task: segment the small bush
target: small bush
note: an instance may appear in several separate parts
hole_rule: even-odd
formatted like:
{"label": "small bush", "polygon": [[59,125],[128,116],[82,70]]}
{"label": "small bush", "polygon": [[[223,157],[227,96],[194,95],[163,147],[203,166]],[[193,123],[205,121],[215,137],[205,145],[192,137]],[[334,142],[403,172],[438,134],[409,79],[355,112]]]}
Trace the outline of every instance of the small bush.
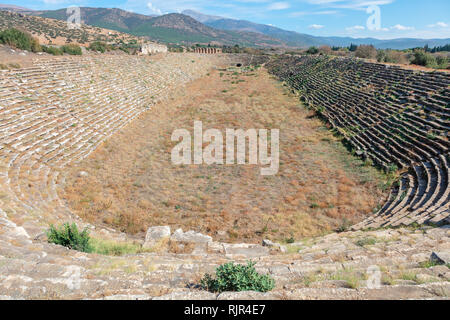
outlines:
{"label": "small bush", "polygon": [[67,248],[88,253],[94,251],[90,243],[90,237],[87,228],[80,233],[75,223],[71,225],[65,222],[59,229],[51,225],[49,230],[47,232],[48,242],[67,247]]}
{"label": "small bush", "polygon": [[90,43],[90,44],[88,48],[90,50],[99,52],[103,53],[108,50],[108,45],[104,42],[98,41],[97,41]]}
{"label": "small bush", "polygon": [[0,43],[8,45],[16,48],[33,52],[41,52],[41,47],[38,40],[35,38],[33,38],[31,34],[22,31],[14,28],[6,29],[7,30],[0,31]]}
{"label": "small bush", "polygon": [[289,244],[295,243],[295,239],[292,235],[290,238],[285,239],[285,241],[288,245]]}
{"label": "small bush", "polygon": [[391,63],[404,64],[408,64],[409,62],[408,58],[407,57],[403,52],[394,50],[388,50],[387,49],[385,62]]}
{"label": "small bush", "polygon": [[82,50],[80,46],[73,44],[69,44],[67,45],[63,45],[61,48],[61,50],[65,53],[72,55],[82,55]]}
{"label": "small bush", "polygon": [[62,55],[65,53],[60,48],[51,46],[42,46],[42,50],[47,53],[50,54],[57,56],[58,55]]}
{"label": "small bush", "polygon": [[9,69],[17,69],[21,68],[21,65],[17,63],[9,63],[8,66]]}
{"label": "small bush", "polygon": [[319,49],[316,47],[313,46],[309,48],[306,52],[308,54],[317,54],[319,53]]}
{"label": "small bush", "polygon": [[388,165],[386,171],[389,174],[393,174],[399,170],[396,164],[392,163]]}
{"label": "small bush", "polygon": [[386,51],[382,50],[378,50],[376,58],[377,58],[377,62],[386,62]]}
{"label": "small bush", "polygon": [[419,263],[419,266],[422,268],[426,268],[426,269],[436,266],[441,265],[438,262],[430,260],[429,260]]}
{"label": "small bush", "polygon": [[142,245],[134,242],[119,242],[111,240],[106,240],[90,237],[87,229],[80,233],[76,225],[74,224],[70,225],[67,223],[62,225],[59,229],[52,225],[47,232],[48,242],[64,246],[74,250],[90,253],[113,256],[121,256],[131,254],[137,254],[147,252],[152,252],[152,250],[144,249]]}
{"label": "small bush", "polygon": [[423,66],[431,68],[437,68],[438,66],[436,59],[433,55],[428,53],[421,49],[414,51],[414,55],[413,59],[411,63],[416,65]]}
{"label": "small bush", "polygon": [[427,53],[423,50],[417,50],[414,52],[414,56],[411,62],[413,64],[422,66],[426,66],[427,64]]}
{"label": "small bush", "polygon": [[380,62],[394,63],[401,64],[408,64],[409,62],[407,57],[406,54],[400,51],[394,50],[378,50],[377,55],[377,61]]}
{"label": "small bush", "polygon": [[374,46],[370,45],[361,45],[356,49],[355,54],[355,56],[360,58],[371,59],[375,59],[377,56],[377,51]]}
{"label": "small bush", "polygon": [[351,226],[351,222],[349,221],[345,218],[344,217],[341,224],[336,230],[336,232],[339,233],[345,232],[349,230]]}
{"label": "small bush", "polygon": [[357,245],[362,247],[370,245],[375,245],[377,241],[376,239],[372,238],[364,238],[357,241],[356,244]]}
{"label": "small bush", "polygon": [[120,50],[128,54],[131,54],[131,52],[129,48],[122,46],[120,46],[119,49]]}
{"label": "small bush", "polygon": [[216,270],[216,277],[214,278],[208,274],[205,275],[200,284],[203,289],[213,292],[236,291],[250,291],[267,292],[272,290],[275,285],[274,279],[267,275],[262,275],[257,272],[254,267],[254,263],[250,262],[246,265],[235,264],[232,262],[219,266]]}
{"label": "small bush", "polygon": [[436,58],[437,68],[442,69],[448,69],[449,65],[449,60],[448,58],[444,56],[438,55]]}
{"label": "small bush", "polygon": [[330,46],[324,45],[320,47],[319,48],[319,52],[322,54],[326,55],[330,55],[332,52],[332,48]]}

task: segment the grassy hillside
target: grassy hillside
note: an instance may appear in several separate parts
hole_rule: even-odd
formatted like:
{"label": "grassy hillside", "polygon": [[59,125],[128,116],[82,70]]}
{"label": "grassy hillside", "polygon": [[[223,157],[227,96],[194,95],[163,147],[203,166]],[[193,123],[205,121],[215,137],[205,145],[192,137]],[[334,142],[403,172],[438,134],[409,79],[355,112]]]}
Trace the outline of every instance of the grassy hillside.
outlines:
{"label": "grassy hillside", "polygon": [[[28,32],[38,39],[41,44],[48,44],[63,45],[69,43],[76,43],[87,46],[90,42],[97,41],[103,41],[112,43],[129,42],[140,42],[144,40],[128,33],[119,32],[123,30],[112,31],[106,23],[102,26],[95,27],[87,25],[82,25],[81,29],[69,29],[64,21],[35,16],[31,16],[7,11],[0,11],[0,30],[11,28],[17,28]],[[59,16],[55,14],[53,16]]]}
{"label": "grassy hillside", "polygon": [[[281,40],[272,38],[263,34],[250,32],[221,30],[209,27],[184,14],[169,14],[161,16],[148,16],[129,12],[119,9],[95,8],[81,8],[81,14],[83,23],[90,25],[129,33],[138,36],[143,36],[153,40],[169,43],[181,43],[185,44],[198,43],[207,43],[214,42],[226,45],[232,45],[236,44],[248,46],[285,46],[286,44]],[[66,8],[61,10],[35,12],[34,14],[44,17],[60,20],[67,20]]]}

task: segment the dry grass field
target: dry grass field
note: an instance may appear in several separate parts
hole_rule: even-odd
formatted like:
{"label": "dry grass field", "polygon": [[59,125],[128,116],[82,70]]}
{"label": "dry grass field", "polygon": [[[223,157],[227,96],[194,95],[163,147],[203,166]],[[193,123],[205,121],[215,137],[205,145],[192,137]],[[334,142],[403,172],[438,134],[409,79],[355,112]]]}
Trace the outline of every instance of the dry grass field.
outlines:
{"label": "dry grass field", "polygon": [[[296,96],[262,69],[245,71],[238,69],[217,70],[179,90],[170,100],[157,105],[111,138],[81,163],[69,167],[64,198],[75,212],[86,221],[113,226],[131,234],[140,234],[152,226],[163,225],[201,232],[212,236],[216,241],[239,242],[260,242],[263,237],[285,242],[323,234],[361,220],[384,203],[392,179],[351,155],[314,114],[303,107]],[[192,133],[194,120],[203,121],[203,130],[215,128],[224,133],[226,128],[280,129],[280,170],[275,176],[260,176],[260,165],[202,165],[176,166],[171,163],[171,150],[178,143],[170,141],[174,129],[186,128]],[[81,171],[87,172],[88,176],[79,175]]]}

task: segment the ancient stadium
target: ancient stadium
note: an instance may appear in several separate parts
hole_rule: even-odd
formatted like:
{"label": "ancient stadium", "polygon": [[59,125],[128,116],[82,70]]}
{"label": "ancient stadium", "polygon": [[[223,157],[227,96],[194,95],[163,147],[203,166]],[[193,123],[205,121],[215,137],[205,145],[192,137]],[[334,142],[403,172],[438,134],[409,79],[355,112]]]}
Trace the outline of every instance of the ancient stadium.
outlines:
{"label": "ancient stadium", "polygon": [[[314,54],[247,52],[230,53],[220,48],[200,47],[175,53],[163,45],[146,43],[138,53],[83,51],[83,55],[16,54],[22,50],[2,44],[0,79],[0,299],[102,299],[155,300],[315,299],[447,299],[449,294],[450,206],[449,137],[450,121],[450,75],[448,71],[414,68],[355,57]],[[171,162],[171,151],[177,143],[170,138],[175,129],[193,130],[194,121],[203,121],[203,130],[215,128],[223,132],[228,128],[247,130],[253,128],[279,129],[279,171],[273,176],[260,176],[260,166],[251,164],[235,165],[204,164],[176,165]],[[271,290],[211,290],[202,285],[205,274],[213,274],[217,267],[228,263],[245,264],[252,260],[256,271],[273,279]],[[90,233],[89,251],[57,242],[49,230],[65,224]],[[372,266],[376,266],[380,283],[374,288],[370,283]]]}

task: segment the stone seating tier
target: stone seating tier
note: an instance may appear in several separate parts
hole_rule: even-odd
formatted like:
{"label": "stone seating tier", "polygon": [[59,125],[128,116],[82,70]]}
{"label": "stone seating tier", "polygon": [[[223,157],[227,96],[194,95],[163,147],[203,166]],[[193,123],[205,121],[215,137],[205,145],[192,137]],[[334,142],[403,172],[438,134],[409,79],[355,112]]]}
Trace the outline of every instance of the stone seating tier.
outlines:
{"label": "stone seating tier", "polygon": [[363,157],[372,159],[375,164],[389,172],[393,168],[406,170],[392,190],[389,199],[383,208],[372,217],[354,227],[355,229],[428,222],[435,224],[447,223],[450,213],[448,167],[450,115],[449,94],[450,74],[435,72],[421,72],[349,58],[335,58],[323,56],[283,56],[268,63],[269,71],[284,81],[301,95],[307,106],[314,109],[330,122],[332,126],[344,136],[344,140],[359,154]]}

